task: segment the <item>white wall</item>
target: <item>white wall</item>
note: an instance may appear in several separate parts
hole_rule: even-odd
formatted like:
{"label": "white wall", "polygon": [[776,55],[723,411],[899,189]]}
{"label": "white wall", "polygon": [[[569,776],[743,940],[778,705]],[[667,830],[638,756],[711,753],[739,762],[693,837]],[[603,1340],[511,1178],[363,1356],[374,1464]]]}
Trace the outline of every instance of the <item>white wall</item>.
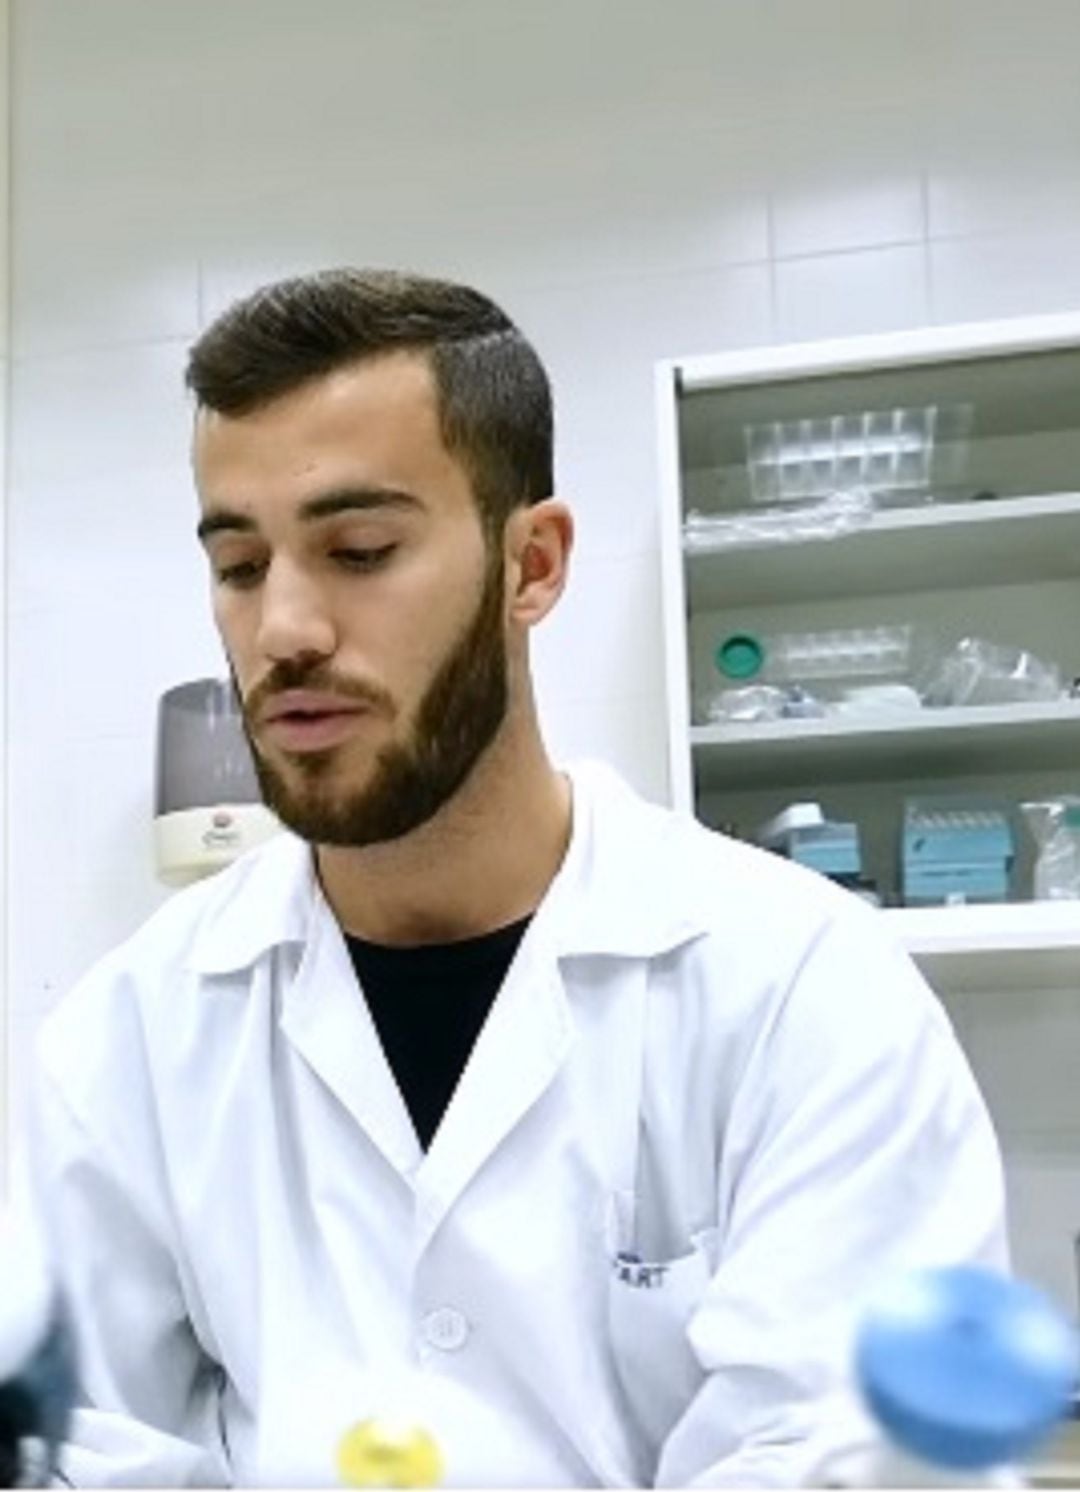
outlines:
{"label": "white wall", "polygon": [[154,702],[168,684],[220,668],[195,547],[180,374],[188,341],[230,298],[272,275],[340,262],[393,264],[465,277],[503,300],[550,361],[558,400],[561,488],[577,507],[581,542],[571,594],[537,643],[539,683],[555,751],[607,754],[649,795],[666,795],[651,376],[655,358],[758,343],[1080,307],[1080,4],[1063,0],[550,0],[534,5],[484,0],[14,0],[14,360],[10,594],[11,1021],[15,1063],[38,1016],[91,960],[137,924],[162,895],[151,878],[149,836]]}

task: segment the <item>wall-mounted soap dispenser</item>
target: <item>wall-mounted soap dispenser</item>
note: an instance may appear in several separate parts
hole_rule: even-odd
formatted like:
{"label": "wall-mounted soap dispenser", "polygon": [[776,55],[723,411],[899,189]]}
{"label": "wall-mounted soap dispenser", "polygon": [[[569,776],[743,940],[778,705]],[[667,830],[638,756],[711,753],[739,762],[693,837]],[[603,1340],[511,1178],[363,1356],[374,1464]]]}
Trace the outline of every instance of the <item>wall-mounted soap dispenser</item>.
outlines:
{"label": "wall-mounted soap dispenser", "polygon": [[159,878],[171,886],[184,886],[218,870],[282,829],[278,819],[263,805],[232,682],[224,679],[199,679],[170,688],[160,699],[158,713],[155,832],[156,867]]}

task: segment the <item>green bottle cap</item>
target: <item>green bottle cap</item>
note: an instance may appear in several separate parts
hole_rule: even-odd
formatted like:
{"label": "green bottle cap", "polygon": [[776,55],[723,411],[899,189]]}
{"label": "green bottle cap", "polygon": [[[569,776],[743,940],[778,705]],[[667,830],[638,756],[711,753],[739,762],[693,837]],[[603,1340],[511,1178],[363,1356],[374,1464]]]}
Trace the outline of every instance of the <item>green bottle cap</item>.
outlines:
{"label": "green bottle cap", "polygon": [[749,633],[731,635],[724,639],[717,648],[714,657],[715,665],[720,673],[731,679],[744,680],[755,678],[762,668],[765,660],[765,649],[760,640]]}

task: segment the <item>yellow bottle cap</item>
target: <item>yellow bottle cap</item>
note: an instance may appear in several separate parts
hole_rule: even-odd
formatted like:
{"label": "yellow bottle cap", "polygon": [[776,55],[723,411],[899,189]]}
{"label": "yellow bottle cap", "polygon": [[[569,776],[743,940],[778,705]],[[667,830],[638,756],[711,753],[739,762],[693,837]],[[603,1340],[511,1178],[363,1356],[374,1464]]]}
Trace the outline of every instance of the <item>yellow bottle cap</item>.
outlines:
{"label": "yellow bottle cap", "polygon": [[442,1459],[437,1443],[429,1432],[420,1426],[387,1418],[369,1418],[351,1427],[338,1443],[337,1468],[342,1483],[354,1487],[411,1488],[435,1487],[440,1482],[443,1471]]}

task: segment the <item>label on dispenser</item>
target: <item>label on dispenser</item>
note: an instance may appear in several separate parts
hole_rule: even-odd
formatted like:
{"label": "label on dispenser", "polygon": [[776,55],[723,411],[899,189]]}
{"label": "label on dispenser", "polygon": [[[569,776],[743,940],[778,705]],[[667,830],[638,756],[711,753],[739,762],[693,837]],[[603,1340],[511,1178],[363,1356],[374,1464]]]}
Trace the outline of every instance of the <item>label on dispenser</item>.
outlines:
{"label": "label on dispenser", "polygon": [[261,803],[192,808],[161,815],[154,820],[156,874],[165,884],[176,887],[186,886],[225,867],[237,858],[282,830],[279,820]]}

